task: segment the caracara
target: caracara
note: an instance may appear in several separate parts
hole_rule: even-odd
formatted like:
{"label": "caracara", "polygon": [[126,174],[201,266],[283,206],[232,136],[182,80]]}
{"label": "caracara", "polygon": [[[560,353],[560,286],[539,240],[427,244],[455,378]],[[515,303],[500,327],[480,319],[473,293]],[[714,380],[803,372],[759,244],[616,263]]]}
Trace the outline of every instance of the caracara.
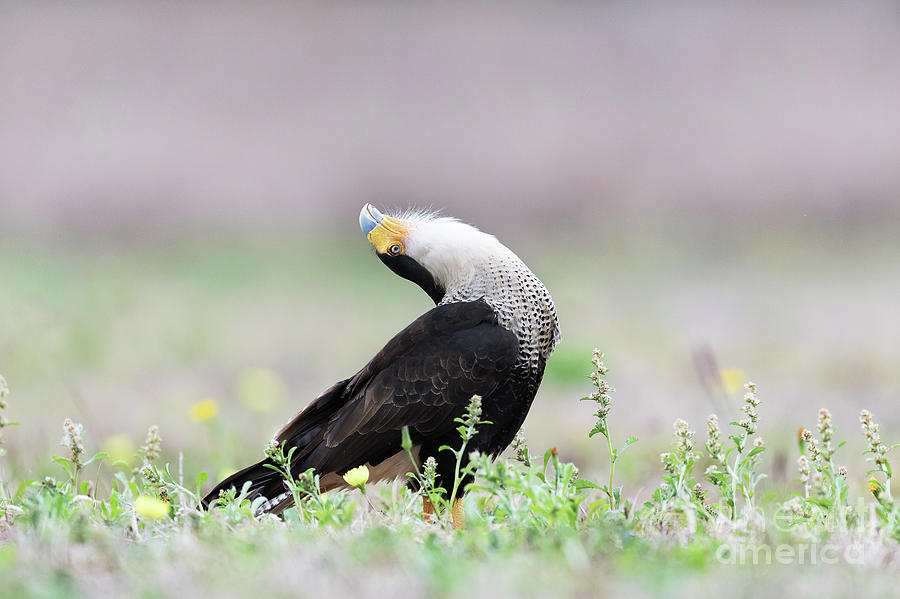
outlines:
{"label": "caracara", "polygon": [[[409,427],[413,457],[420,463],[432,455],[437,462],[438,484],[448,489],[454,482],[455,459],[440,446],[459,447],[460,438],[455,419],[463,415],[473,394],[482,396],[482,419],[491,423],[480,426],[466,449],[496,456],[509,445],[525,419],[542,378],[545,365],[560,336],[554,304],[545,286],[513,252],[490,235],[455,219],[422,213],[407,213],[387,217],[367,203],[360,212],[359,224],[381,260],[396,274],[419,285],[437,305],[393,337],[357,374],[330,387],[281,429],[274,439],[285,444],[285,454],[294,446],[291,469],[294,476],[315,467],[323,491],[346,486],[340,475],[353,468],[367,464],[371,480],[400,478],[412,470],[408,455],[401,447],[402,428]],[[260,511],[279,512],[293,503],[279,473],[265,466],[269,458],[235,473],[215,487],[202,503],[206,506],[228,488],[240,489],[249,481],[249,498],[266,497]]]}

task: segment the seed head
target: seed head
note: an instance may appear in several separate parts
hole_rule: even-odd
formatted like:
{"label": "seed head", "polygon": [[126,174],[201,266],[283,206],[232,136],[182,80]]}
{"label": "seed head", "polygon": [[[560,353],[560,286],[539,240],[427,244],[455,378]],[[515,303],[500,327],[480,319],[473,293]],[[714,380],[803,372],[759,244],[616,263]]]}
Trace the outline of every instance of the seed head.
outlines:
{"label": "seed head", "polygon": [[806,456],[802,455],[797,459],[797,465],[801,483],[805,485],[808,483],[809,479],[810,470],[808,460]]}
{"label": "seed head", "polygon": [[693,440],[694,432],[690,430],[689,425],[685,420],[678,418],[673,424],[676,448],[684,452],[690,452],[693,448]]}
{"label": "seed head", "polygon": [[694,496],[700,503],[705,503],[706,495],[706,491],[702,487],[700,483],[696,483],[693,490]]}
{"label": "seed head", "polygon": [[868,445],[867,453],[873,454],[875,463],[879,468],[890,476],[890,467],[886,457],[887,447],[882,443],[878,432],[879,424],[874,421],[871,414],[868,410],[861,410],[859,418],[863,432],[866,437]]}
{"label": "seed head", "polygon": [[722,457],[722,448],[720,439],[721,433],[719,427],[719,422],[717,417],[715,414],[711,414],[706,421],[707,427],[707,440],[706,447],[708,454],[716,460],[721,461]]}
{"label": "seed head", "polygon": [[811,473],[811,482],[813,486],[820,489],[824,479],[823,473],[817,470]]}
{"label": "seed head", "polygon": [[80,465],[81,456],[84,452],[83,437],[83,425],[75,423],[69,418],[65,418],[63,425],[64,434],[61,440],[60,445],[70,448],[71,460],[78,465]]}
{"label": "seed head", "polygon": [[146,462],[152,462],[160,456],[161,452],[161,444],[162,440],[159,431],[159,427],[156,425],[152,425],[148,428],[143,449],[143,454]]}
{"label": "seed head", "polygon": [[158,473],[155,467],[148,463],[141,467],[140,471],[142,476],[149,484],[154,485],[158,485],[162,482]]}
{"label": "seed head", "polygon": [[430,456],[424,461],[422,473],[426,488],[432,487],[436,484],[436,480],[438,476],[436,471],[437,465],[436,459],[432,456]]}
{"label": "seed head", "polygon": [[794,497],[782,505],[790,513],[797,516],[804,516],[804,511],[800,501],[800,497]]}
{"label": "seed head", "polygon": [[738,426],[745,429],[747,435],[751,435],[755,433],[757,429],[757,425],[759,418],[757,409],[761,402],[758,397],[756,385],[749,381],[745,386],[746,392],[744,396],[744,404],[740,409],[748,416],[738,422]]}
{"label": "seed head", "polygon": [[860,411],[859,419],[861,424],[865,427],[871,423],[871,414],[868,410],[864,409]]}
{"label": "seed head", "polygon": [[479,395],[474,395],[470,398],[469,405],[469,416],[473,426],[480,418],[482,413],[482,397]]}
{"label": "seed head", "polygon": [[279,457],[279,451],[281,446],[277,440],[273,439],[265,445],[264,452],[265,456],[274,461]]}
{"label": "seed head", "polygon": [[514,438],[512,443],[512,447],[515,452],[515,459],[526,466],[530,466],[530,458],[524,429],[520,429]]}
{"label": "seed head", "polygon": [[830,441],[833,430],[832,427],[832,418],[829,410],[825,408],[821,408],[818,413],[818,429],[824,442]]}
{"label": "seed head", "polygon": [[672,455],[668,452],[660,453],[660,462],[662,463],[664,471],[673,475],[675,471],[675,466],[670,459]]}
{"label": "seed head", "polygon": [[810,456],[813,460],[817,460],[820,456],[820,452],[818,442],[816,438],[811,436],[806,442],[807,451],[809,452]]}

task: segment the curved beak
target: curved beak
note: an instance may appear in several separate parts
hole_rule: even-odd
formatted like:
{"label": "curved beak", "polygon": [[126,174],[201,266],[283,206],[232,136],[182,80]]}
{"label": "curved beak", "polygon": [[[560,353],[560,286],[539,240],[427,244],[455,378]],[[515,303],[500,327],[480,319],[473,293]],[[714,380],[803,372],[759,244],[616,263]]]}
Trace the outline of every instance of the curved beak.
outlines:
{"label": "curved beak", "polygon": [[359,221],[360,227],[363,233],[368,236],[371,231],[380,224],[382,223],[384,217],[375,207],[367,203],[362,207],[359,217]]}

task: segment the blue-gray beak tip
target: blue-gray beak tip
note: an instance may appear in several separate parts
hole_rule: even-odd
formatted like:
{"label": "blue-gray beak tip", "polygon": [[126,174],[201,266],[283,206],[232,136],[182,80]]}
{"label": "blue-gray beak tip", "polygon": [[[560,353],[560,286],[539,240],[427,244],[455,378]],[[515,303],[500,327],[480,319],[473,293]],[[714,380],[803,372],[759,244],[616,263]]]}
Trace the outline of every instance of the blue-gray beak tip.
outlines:
{"label": "blue-gray beak tip", "polygon": [[367,235],[377,226],[381,223],[383,216],[375,207],[370,204],[365,204],[362,209],[359,216],[359,222],[362,232]]}

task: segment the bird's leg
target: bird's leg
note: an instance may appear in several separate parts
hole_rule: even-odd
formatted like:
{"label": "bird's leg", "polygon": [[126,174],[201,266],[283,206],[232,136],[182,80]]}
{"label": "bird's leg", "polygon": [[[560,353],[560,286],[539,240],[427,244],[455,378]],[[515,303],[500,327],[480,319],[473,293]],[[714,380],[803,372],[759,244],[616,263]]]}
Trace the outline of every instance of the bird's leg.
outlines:
{"label": "bird's leg", "polygon": [[423,496],[423,509],[422,511],[423,521],[427,523],[434,523],[435,520],[434,516],[435,512],[434,506],[427,496]]}
{"label": "bird's leg", "polygon": [[465,515],[463,507],[462,498],[455,498],[452,505],[451,514],[453,525],[455,530],[465,528]]}

